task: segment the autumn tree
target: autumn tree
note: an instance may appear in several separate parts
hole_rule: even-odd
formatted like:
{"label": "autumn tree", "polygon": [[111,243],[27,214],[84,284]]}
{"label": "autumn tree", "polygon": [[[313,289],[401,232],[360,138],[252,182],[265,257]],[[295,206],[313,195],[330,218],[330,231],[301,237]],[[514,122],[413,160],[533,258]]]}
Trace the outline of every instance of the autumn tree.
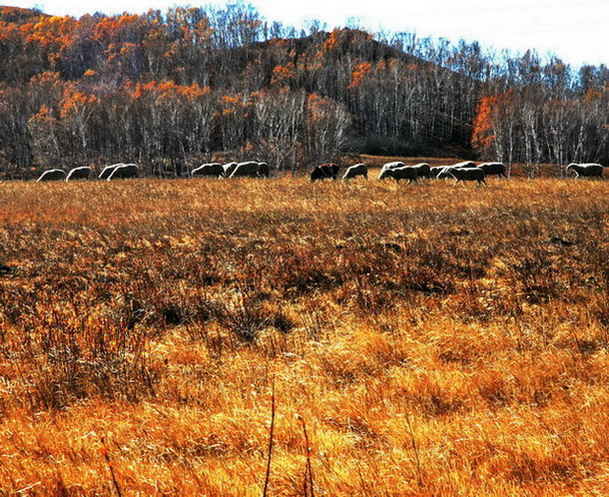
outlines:
{"label": "autumn tree", "polygon": [[301,139],[306,97],[303,91],[294,92],[285,87],[278,91],[268,92],[258,92],[255,96],[254,110],[256,118],[254,130],[256,138],[257,151],[260,156],[267,157],[280,171],[295,170],[297,162],[298,145]]}
{"label": "autumn tree", "polygon": [[312,165],[329,160],[338,160],[346,145],[349,131],[352,125],[352,116],[344,105],[327,98],[321,97],[316,94],[312,94],[307,98],[305,129],[305,146],[307,162]]}

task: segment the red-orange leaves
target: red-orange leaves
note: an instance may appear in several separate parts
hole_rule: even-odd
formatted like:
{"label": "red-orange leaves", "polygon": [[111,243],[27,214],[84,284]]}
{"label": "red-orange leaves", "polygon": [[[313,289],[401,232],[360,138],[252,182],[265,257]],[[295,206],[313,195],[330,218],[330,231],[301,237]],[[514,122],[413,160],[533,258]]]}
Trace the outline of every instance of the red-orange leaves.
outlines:
{"label": "red-orange leaves", "polygon": [[98,98],[94,95],[86,94],[82,92],[74,90],[73,88],[67,88],[64,94],[60,111],[60,115],[62,119],[66,119],[75,114],[78,114],[97,102]]}
{"label": "red-orange leaves", "polygon": [[322,51],[326,51],[329,52],[334,50],[337,48],[339,41],[339,37],[342,30],[335,28],[330,34],[322,47]]}
{"label": "red-orange leaves", "polygon": [[192,101],[207,95],[212,91],[209,87],[201,87],[197,84],[187,85],[179,85],[172,81],[166,81],[160,82],[152,81],[144,84],[138,83],[132,93],[133,99],[139,99],[145,96],[152,96],[165,99],[180,98]]}
{"label": "red-orange leaves", "polygon": [[360,86],[360,85],[366,76],[370,72],[372,68],[372,64],[368,62],[364,62],[357,65],[354,70],[352,74],[352,79],[348,89],[354,89]]}
{"label": "red-orange leaves", "polygon": [[101,20],[95,27],[95,39],[107,43],[115,41],[120,41],[121,39],[129,37],[130,34],[135,31],[135,28],[140,21],[140,17],[137,15],[124,15],[120,16],[109,17]]}
{"label": "red-orange leaves", "polygon": [[272,76],[271,80],[271,84],[275,84],[284,85],[288,83],[293,80],[294,76],[294,65],[291,63],[284,65],[278,65],[274,67]]}
{"label": "red-orange leaves", "polygon": [[495,139],[494,130],[493,131],[498,112],[510,103],[513,97],[512,92],[508,91],[503,93],[481,98],[478,106],[476,116],[474,121],[472,137],[472,144],[476,149],[481,150],[486,149],[492,145]]}
{"label": "red-orange leaves", "polygon": [[38,123],[45,122],[54,121],[55,119],[51,110],[46,104],[42,104],[39,110],[36,114],[31,117],[29,121],[32,123]]}

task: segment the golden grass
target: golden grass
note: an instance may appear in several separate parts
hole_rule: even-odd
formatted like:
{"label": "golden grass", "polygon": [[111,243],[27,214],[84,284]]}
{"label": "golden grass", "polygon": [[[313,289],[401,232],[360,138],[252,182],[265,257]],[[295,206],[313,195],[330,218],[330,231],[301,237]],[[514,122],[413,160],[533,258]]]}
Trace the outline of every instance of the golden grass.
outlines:
{"label": "golden grass", "polygon": [[609,182],[490,180],[490,188],[456,187],[442,181],[409,186],[374,181],[314,184],[300,178],[265,181],[145,180],[67,184],[4,183],[0,185],[0,262],[11,268],[0,273],[0,495],[116,495],[110,466],[122,495],[262,495],[274,382],[277,407],[269,495],[305,495],[306,453],[301,416],[310,438],[315,496],[476,495],[514,496],[601,495],[609,493],[609,221]]}

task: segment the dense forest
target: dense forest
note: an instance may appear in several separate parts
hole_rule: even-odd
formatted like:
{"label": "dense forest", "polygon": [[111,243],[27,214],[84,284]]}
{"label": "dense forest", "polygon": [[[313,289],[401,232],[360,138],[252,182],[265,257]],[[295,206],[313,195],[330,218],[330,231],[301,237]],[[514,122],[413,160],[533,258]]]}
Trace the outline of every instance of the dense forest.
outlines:
{"label": "dense forest", "polygon": [[264,19],[253,6],[239,3],[221,8],[173,8],[165,12],[153,10],[141,15],[54,17],[34,10],[0,7],[0,165],[4,177],[27,177],[40,167],[135,161],[143,165],[149,174],[182,175],[188,168],[222,154],[230,159],[261,158],[284,171],[339,157],[349,152],[405,155],[448,154],[531,164],[550,163],[560,166],[572,161],[609,161],[609,69],[605,66],[570,67],[555,56],[539,56],[533,49],[521,55],[485,49],[478,44],[417,37],[414,33],[368,33],[354,26],[331,30],[313,20],[300,30]]}

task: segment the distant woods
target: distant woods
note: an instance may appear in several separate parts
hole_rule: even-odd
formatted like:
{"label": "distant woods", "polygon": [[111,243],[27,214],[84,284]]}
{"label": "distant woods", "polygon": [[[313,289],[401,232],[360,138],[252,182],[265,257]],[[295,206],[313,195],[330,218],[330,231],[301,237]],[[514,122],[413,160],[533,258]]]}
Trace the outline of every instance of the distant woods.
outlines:
{"label": "distant woods", "polygon": [[606,66],[573,68],[554,57],[540,58],[533,50],[522,55],[485,51],[476,43],[450,43],[405,33],[367,33],[358,29],[336,29],[329,32],[314,20],[302,31],[263,19],[253,7],[241,3],[223,8],[173,8],[164,13],[152,10],[144,15],[53,17],[39,12],[8,7],[0,8],[0,166],[5,177],[25,177],[33,167],[87,165],[122,161],[142,163],[149,174],[182,175],[187,169],[223,151],[231,159],[259,158],[285,170],[335,159],[348,151],[400,155],[436,154],[455,149],[483,159],[528,163],[609,162],[609,70]]}

